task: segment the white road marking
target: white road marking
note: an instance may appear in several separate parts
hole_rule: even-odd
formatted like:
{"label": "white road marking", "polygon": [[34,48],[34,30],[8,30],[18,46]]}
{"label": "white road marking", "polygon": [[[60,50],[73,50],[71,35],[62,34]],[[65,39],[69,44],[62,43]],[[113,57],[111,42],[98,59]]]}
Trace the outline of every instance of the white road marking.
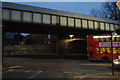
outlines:
{"label": "white road marking", "polygon": [[29,77],[27,77],[29,78],[25,80],[28,80],[34,77],[43,71],[38,71],[37,73]]}
{"label": "white road marking", "polygon": [[14,69],[22,67],[23,66],[12,66],[8,68]]}

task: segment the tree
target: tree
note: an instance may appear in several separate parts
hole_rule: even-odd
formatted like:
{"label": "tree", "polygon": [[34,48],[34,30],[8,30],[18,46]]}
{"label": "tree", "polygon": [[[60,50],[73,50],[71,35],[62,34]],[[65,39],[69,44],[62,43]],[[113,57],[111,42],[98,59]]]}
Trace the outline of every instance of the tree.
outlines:
{"label": "tree", "polygon": [[36,34],[31,34],[26,36],[25,35],[23,42],[24,40],[24,44],[29,45],[44,44],[44,37],[46,36],[42,35]]}
{"label": "tree", "polygon": [[19,33],[16,33],[8,32],[9,33],[4,33],[4,45],[16,45],[21,44],[19,43],[23,40],[23,36]]}
{"label": "tree", "polygon": [[106,18],[108,19],[119,20],[120,18],[119,14],[120,16],[120,11],[119,11],[117,6],[116,6],[115,2],[106,2],[102,3],[102,6],[100,10],[94,9],[91,10],[91,15],[97,17]]}
{"label": "tree", "polygon": [[15,33],[13,36],[12,42],[14,44],[12,45],[16,45],[21,44],[19,43],[23,41],[23,36],[19,33]]}

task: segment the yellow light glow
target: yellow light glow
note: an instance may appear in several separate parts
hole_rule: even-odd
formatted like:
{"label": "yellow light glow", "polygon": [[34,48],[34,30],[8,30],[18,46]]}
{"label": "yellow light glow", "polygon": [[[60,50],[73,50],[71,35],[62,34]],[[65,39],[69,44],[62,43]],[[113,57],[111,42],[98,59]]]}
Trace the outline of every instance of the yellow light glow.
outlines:
{"label": "yellow light glow", "polygon": [[120,11],[120,0],[118,0],[118,2],[116,4]]}

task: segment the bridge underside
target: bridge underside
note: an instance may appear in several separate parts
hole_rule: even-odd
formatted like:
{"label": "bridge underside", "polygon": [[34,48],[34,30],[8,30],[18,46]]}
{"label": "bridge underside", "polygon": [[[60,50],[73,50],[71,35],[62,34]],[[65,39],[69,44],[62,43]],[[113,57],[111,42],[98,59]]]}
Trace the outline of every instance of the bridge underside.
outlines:
{"label": "bridge underside", "polygon": [[46,34],[61,35],[67,35],[71,34],[78,35],[92,35],[96,34],[94,35],[99,34],[109,34],[112,32],[110,31],[103,31],[99,30],[85,29],[81,29],[77,28],[79,29],[76,28],[76,29],[72,27],[64,27],[58,26],[54,25],[56,26],[52,25],[48,24],[49,25],[45,24],[41,24],[29,23],[19,22],[7,21],[3,21],[3,31],[6,32],[12,32],[27,33],[33,33],[42,34]]}
{"label": "bridge underside", "polygon": [[[74,57],[70,54],[74,54],[74,56],[75,58],[80,56],[81,53],[82,54],[86,54],[84,56],[86,55],[87,51],[87,43],[86,39],[85,41],[80,40],[71,42],[66,42],[65,39],[68,39],[69,36],[68,35],[72,34],[76,37],[81,38],[81,37],[85,39],[87,37],[84,35],[89,35],[104,34],[109,34],[112,32],[108,31],[95,30],[89,29],[77,29],[76,27],[76,29],[72,27],[68,27],[62,26],[64,27],[58,26],[56,26],[48,24],[49,25],[43,24],[39,24],[29,23],[19,22],[7,21],[3,21],[3,32],[12,32],[27,33],[42,34],[46,34],[57,35],[58,41],[57,40],[56,45],[57,43],[55,51],[56,52],[56,56],[69,56],[67,55]],[[67,43],[68,45],[68,46],[66,45]],[[82,55],[81,56],[82,57],[83,57]],[[75,55],[76,54],[78,55]]]}

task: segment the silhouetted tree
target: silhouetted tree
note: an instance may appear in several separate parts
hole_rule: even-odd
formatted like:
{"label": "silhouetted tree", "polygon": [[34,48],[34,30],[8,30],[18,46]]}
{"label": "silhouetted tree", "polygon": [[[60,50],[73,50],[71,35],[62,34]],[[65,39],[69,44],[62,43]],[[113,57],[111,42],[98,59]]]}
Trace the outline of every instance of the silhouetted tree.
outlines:
{"label": "silhouetted tree", "polygon": [[19,33],[15,33],[13,36],[12,41],[13,45],[17,45],[21,44],[21,43],[23,40],[23,36]]}
{"label": "silhouetted tree", "polygon": [[115,2],[105,2],[101,4],[103,5],[102,6],[100,10],[94,9],[91,10],[91,15],[97,17],[105,18],[109,19],[118,20],[120,19],[120,11],[119,11],[117,6],[116,6]]}

